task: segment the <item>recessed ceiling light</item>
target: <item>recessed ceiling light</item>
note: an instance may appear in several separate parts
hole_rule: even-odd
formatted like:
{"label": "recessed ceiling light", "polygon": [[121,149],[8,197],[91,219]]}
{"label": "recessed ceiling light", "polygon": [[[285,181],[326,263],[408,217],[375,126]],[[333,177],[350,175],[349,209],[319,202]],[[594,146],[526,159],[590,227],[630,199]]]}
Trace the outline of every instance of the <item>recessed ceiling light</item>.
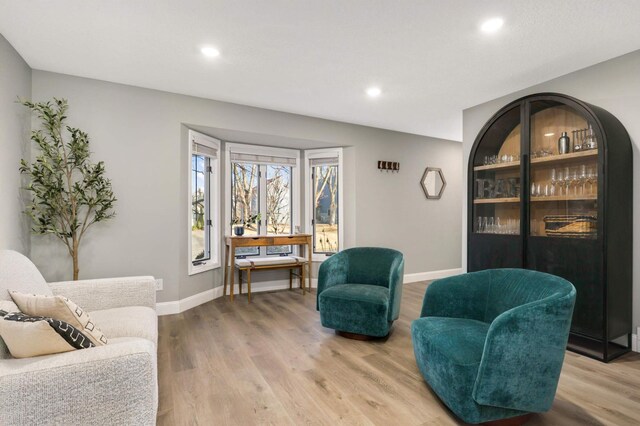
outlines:
{"label": "recessed ceiling light", "polygon": [[201,51],[203,55],[207,57],[212,58],[216,57],[220,55],[220,51],[217,48],[209,46],[201,47]]}
{"label": "recessed ceiling light", "polygon": [[497,17],[496,18],[492,18],[487,20],[483,22],[480,28],[482,32],[488,33],[492,33],[496,32],[503,26],[504,22],[505,21],[501,18]]}
{"label": "recessed ceiling light", "polygon": [[381,92],[381,89],[378,87],[371,87],[367,89],[366,92],[368,96],[374,98],[380,96]]}

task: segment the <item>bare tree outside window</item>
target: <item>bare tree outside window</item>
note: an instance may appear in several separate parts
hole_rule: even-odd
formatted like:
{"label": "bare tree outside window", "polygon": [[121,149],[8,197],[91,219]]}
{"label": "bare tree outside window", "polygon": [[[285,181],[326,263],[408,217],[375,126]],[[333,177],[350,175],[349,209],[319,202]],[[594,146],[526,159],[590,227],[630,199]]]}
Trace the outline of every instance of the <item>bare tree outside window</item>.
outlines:
{"label": "bare tree outside window", "polygon": [[244,225],[245,229],[245,234],[252,235],[258,234],[258,228],[260,219],[258,214],[259,206],[259,192],[258,188],[259,184],[259,168],[257,164],[239,163],[232,163],[232,220],[234,225]]}
{"label": "bare tree outside window", "polygon": [[290,187],[291,167],[285,166],[267,166],[267,222],[268,232],[275,234],[290,234],[291,215],[290,202],[291,194]]}
{"label": "bare tree outside window", "polygon": [[[231,203],[232,225],[244,225],[245,235],[258,235],[261,218],[259,212],[259,166],[256,164],[244,163],[232,163],[232,198]],[[243,247],[236,249],[236,254],[242,256],[259,254],[259,247]]]}
{"label": "bare tree outside window", "polygon": [[[291,234],[291,179],[292,169],[290,166],[274,165],[268,165],[266,168],[266,189],[267,197],[266,201],[267,215],[267,232],[274,234]],[[267,246],[267,254],[291,253],[291,248],[290,244],[285,246]]]}
{"label": "bare tree outside window", "polygon": [[314,204],[314,222],[313,226],[314,236],[314,251],[317,253],[334,253],[339,250],[338,237],[338,225],[337,221],[338,213],[338,167],[334,165],[313,166]]}

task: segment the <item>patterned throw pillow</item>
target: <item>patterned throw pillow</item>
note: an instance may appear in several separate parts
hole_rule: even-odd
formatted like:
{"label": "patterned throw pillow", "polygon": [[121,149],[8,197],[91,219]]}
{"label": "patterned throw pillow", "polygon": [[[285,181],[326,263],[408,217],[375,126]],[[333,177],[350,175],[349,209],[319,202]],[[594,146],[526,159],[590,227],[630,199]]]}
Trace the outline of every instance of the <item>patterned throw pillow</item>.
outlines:
{"label": "patterned throw pillow", "polygon": [[97,326],[93,322],[85,311],[76,304],[63,296],[46,296],[20,293],[15,291],[9,291],[10,296],[23,313],[34,316],[40,316],[53,318],[69,324],[81,332],[89,338],[95,346],[107,345],[108,341],[106,337]]}
{"label": "patterned throw pillow", "polygon": [[39,316],[31,316],[18,312],[9,313],[0,309],[0,334],[8,347],[11,354],[16,358],[24,358],[59,353],[88,348],[95,346],[88,337],[68,323],[55,319]]}

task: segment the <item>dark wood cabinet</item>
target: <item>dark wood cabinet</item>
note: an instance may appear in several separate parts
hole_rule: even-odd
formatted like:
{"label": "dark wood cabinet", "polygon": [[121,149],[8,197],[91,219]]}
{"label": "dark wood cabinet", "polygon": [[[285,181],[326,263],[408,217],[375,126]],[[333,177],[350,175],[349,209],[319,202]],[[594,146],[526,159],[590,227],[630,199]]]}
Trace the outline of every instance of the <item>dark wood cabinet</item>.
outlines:
{"label": "dark wood cabinet", "polygon": [[611,114],[600,108],[562,94],[544,93],[524,97],[505,106],[488,121],[477,136],[469,158],[468,207],[468,271],[507,267],[532,269],[558,275],[571,281],[578,291],[568,348],[594,358],[609,361],[630,350],[632,321],[632,150],[628,134],[621,123]]}

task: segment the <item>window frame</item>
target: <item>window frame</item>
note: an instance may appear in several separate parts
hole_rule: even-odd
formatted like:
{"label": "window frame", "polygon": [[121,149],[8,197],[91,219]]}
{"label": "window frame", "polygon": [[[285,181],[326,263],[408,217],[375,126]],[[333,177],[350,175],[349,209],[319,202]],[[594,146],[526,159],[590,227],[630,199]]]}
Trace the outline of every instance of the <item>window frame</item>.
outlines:
{"label": "window frame", "polygon": [[[290,188],[291,198],[291,230],[294,234],[296,227],[300,227],[300,150],[238,143],[227,143],[225,145],[225,201],[226,205],[225,210],[225,235],[231,235],[231,177],[232,170],[231,163],[231,153],[281,157],[295,159],[295,165],[290,165],[292,169],[291,176]],[[263,163],[249,163],[258,165],[261,170],[264,165],[265,171],[260,177],[259,190],[261,193],[259,197],[259,210],[262,222],[260,226],[258,235],[267,235],[266,191],[266,165]],[[246,257],[276,257],[281,255],[279,253],[267,254],[266,247],[260,246],[258,254],[246,255]],[[291,254],[295,255],[298,251],[297,247],[293,246]],[[264,197],[262,193],[264,190]]]}
{"label": "window frame", "polygon": [[[188,173],[187,210],[188,214],[187,218],[188,234],[187,232],[188,274],[189,276],[215,269],[221,267],[220,254],[220,181],[219,177],[220,173],[220,153],[221,141],[206,135],[190,130],[188,132]],[[208,156],[211,172],[209,176],[208,197],[205,201],[205,221],[210,220],[212,224],[204,229],[208,229],[208,238],[210,253],[210,258],[197,265],[191,260],[192,252],[192,236],[191,232],[192,214],[192,192],[193,188],[192,173],[193,143],[205,146],[217,150],[216,158]]]}
{"label": "window frame", "polygon": [[[338,157],[338,246],[339,250],[344,250],[344,220],[343,183],[344,179],[343,168],[343,148],[324,148],[322,149],[315,149],[305,150],[304,156],[305,160],[305,178],[304,182],[305,212],[305,228],[309,234],[313,235],[313,226],[312,222],[314,206],[312,204],[313,194],[314,190],[311,169],[311,160],[319,158]],[[318,253],[314,252],[313,243],[312,241],[312,261],[317,262],[322,262],[332,255],[328,253]]]}

